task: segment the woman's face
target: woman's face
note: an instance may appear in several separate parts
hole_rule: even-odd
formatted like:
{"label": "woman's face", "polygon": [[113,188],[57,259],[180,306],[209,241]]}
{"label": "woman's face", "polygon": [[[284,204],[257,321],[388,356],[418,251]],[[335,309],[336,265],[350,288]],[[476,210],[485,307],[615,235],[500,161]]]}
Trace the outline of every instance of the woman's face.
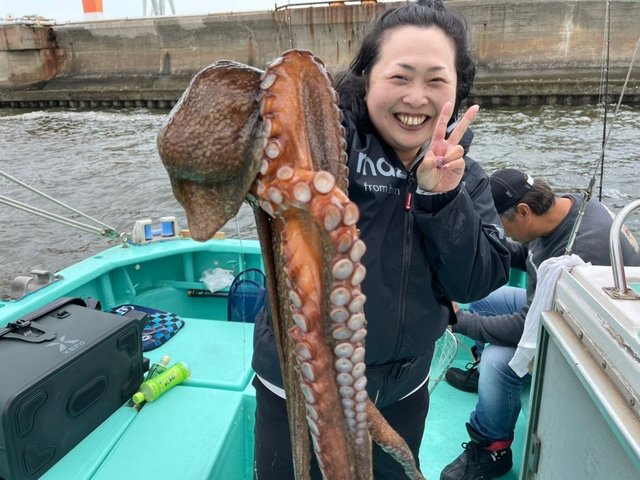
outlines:
{"label": "woman's face", "polygon": [[453,41],[441,30],[435,27],[425,28],[407,26],[391,30],[385,34],[377,63],[373,66],[368,79],[366,102],[370,118],[380,135],[395,151],[403,163],[408,167],[412,164],[422,145],[432,138],[439,112],[447,101],[455,102],[457,79],[455,64],[455,47]]}

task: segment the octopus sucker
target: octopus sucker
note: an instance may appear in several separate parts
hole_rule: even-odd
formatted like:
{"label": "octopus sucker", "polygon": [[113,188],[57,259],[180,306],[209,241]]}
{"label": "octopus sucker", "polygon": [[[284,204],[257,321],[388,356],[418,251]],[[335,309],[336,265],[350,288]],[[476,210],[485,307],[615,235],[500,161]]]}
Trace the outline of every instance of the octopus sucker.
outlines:
{"label": "octopus sucker", "polygon": [[264,123],[263,130],[264,137],[269,141],[272,137],[272,131],[273,127],[272,126],[273,124],[271,119],[267,114],[266,112],[261,114]]}
{"label": "octopus sucker", "polygon": [[359,286],[364,279],[366,275],[366,268],[362,265],[360,264],[355,267],[354,272],[351,278],[351,284],[354,288],[355,287]]}
{"label": "octopus sucker", "polygon": [[328,205],[325,209],[323,213],[324,216],[323,221],[323,225],[325,230],[330,231],[335,230],[340,224],[342,218],[340,214],[341,213],[338,207],[334,205]]}
{"label": "octopus sucker", "polygon": [[294,314],[293,313],[292,318],[294,322],[303,333],[307,333],[309,328],[309,326],[307,322],[307,320],[303,315],[299,314]]}
{"label": "octopus sucker", "polygon": [[289,294],[289,300],[291,303],[295,308],[299,308],[302,306],[302,302],[299,295],[294,290],[290,290],[288,296]]}
{"label": "octopus sucker", "polygon": [[295,353],[300,361],[304,361],[311,360],[313,357],[312,351],[308,344],[304,342],[299,342],[295,348]]}
{"label": "octopus sucker", "polygon": [[277,141],[272,139],[267,143],[267,145],[264,150],[265,154],[269,159],[273,160],[279,157],[281,152],[280,147]]}
{"label": "octopus sucker", "polygon": [[313,406],[314,405],[307,404],[306,406],[307,416],[313,420],[317,420],[318,418],[318,414],[316,410]]}
{"label": "octopus sucker", "polygon": [[273,187],[273,186],[268,188],[268,197],[271,202],[277,204],[282,204],[284,200],[283,194],[281,190],[276,187]]}
{"label": "octopus sucker", "polygon": [[338,254],[342,254],[346,252],[353,244],[353,236],[350,232],[338,231],[333,236],[333,232],[331,232],[335,245]]}
{"label": "octopus sucker", "polygon": [[334,352],[337,357],[342,358],[351,357],[353,354],[355,349],[354,346],[349,343],[341,343],[337,345],[336,345],[334,349]]}
{"label": "octopus sucker", "polygon": [[365,319],[364,314],[360,313],[357,313],[352,315],[350,319],[348,320],[347,324],[350,329],[354,331],[360,330],[365,324]]}
{"label": "octopus sucker", "polygon": [[260,85],[261,89],[266,90],[270,88],[275,82],[277,78],[277,76],[273,73],[266,73],[266,71],[264,75],[263,73],[263,78],[261,83]]}
{"label": "octopus sucker", "polygon": [[330,292],[330,298],[332,305],[339,306],[344,306],[350,301],[351,297],[351,292],[346,287],[339,286],[335,288]]}
{"label": "octopus sucker", "polygon": [[354,262],[359,262],[365,253],[366,251],[366,247],[365,243],[361,240],[356,240],[352,245],[349,255],[350,259]]}
{"label": "octopus sucker", "polygon": [[351,337],[351,341],[354,342],[359,342],[363,341],[366,336],[366,332],[367,334],[365,327],[354,332],[352,336]]}
{"label": "octopus sucker", "polygon": [[315,405],[316,403],[316,399],[312,389],[305,383],[303,382],[301,385],[302,392],[304,396],[307,403],[307,404],[311,405]]}
{"label": "octopus sucker", "polygon": [[364,311],[365,295],[359,290],[367,272],[361,261],[367,250],[358,233],[359,209],[347,196],[347,146],[338,97],[323,61],[307,51],[289,50],[269,64],[265,71],[228,61],[219,61],[196,74],[164,124],[158,136],[158,147],[175,195],[185,210],[193,239],[209,240],[238,210],[244,200],[251,197],[264,260],[272,321],[286,394],[296,480],[309,480],[310,457],[314,452],[325,480],[372,480],[371,438],[399,461],[411,479],[423,479],[405,442],[386,422],[368,398],[364,342],[367,332]]}
{"label": "octopus sucker", "polygon": [[357,393],[359,391],[365,392],[365,390],[364,390],[366,386],[367,380],[366,376],[362,376],[358,378],[354,382],[353,386]]}
{"label": "octopus sucker", "polygon": [[[346,409],[353,411],[355,407],[355,402],[352,398],[348,397],[343,397],[341,401],[342,406]],[[352,414],[355,415],[355,412]]]}
{"label": "octopus sucker", "polygon": [[301,362],[299,366],[300,366],[300,370],[302,374],[306,381],[313,382],[316,380],[315,374],[313,368],[311,364],[307,362]]}
{"label": "octopus sucker", "polygon": [[351,330],[347,327],[343,325],[339,325],[332,329],[332,337],[338,341],[350,340],[353,334]]}
{"label": "octopus sucker", "polygon": [[332,322],[337,323],[344,323],[349,318],[350,314],[348,310],[343,306],[338,307],[333,307],[331,310],[329,315]]}
{"label": "octopus sucker", "polygon": [[352,387],[348,386],[340,386],[339,389],[340,395],[344,398],[351,398],[355,395],[355,391]]}
{"label": "octopus sucker", "polygon": [[[362,312],[363,310],[364,304],[366,300],[366,296],[361,293],[357,293],[353,298],[348,307],[349,311],[353,313]],[[353,282],[353,276],[352,279]]]}
{"label": "octopus sucker", "polygon": [[293,195],[296,200],[301,203],[304,204],[308,203],[312,198],[312,194],[311,189],[307,183],[299,182],[294,185],[293,190]]}
{"label": "octopus sucker", "polygon": [[270,216],[273,217],[275,216],[275,212],[273,207],[269,201],[263,200],[259,201],[261,209],[265,212]]}
{"label": "octopus sucker", "polygon": [[281,167],[277,169],[276,175],[279,180],[289,180],[293,178],[294,174],[294,169],[287,165]]}
{"label": "octopus sucker", "polygon": [[335,185],[335,178],[330,172],[321,171],[316,173],[313,179],[313,185],[317,192],[324,194],[331,192]]}
{"label": "octopus sucker", "polygon": [[351,360],[354,364],[354,368],[353,373],[355,377],[364,376],[366,367],[364,363],[364,348],[360,346],[354,350],[352,357],[351,355]]}

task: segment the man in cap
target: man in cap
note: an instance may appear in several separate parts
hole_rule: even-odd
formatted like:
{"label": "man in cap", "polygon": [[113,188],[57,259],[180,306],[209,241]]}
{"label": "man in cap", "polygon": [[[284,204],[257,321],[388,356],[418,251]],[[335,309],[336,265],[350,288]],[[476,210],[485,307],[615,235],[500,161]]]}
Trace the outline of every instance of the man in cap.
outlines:
{"label": "man in cap", "polygon": [[[508,168],[496,172],[490,177],[493,200],[507,235],[514,241],[510,241],[511,266],[526,271],[528,275],[527,288],[501,287],[482,300],[470,304],[468,311],[458,310],[453,331],[489,345],[482,351],[478,377],[478,403],[466,425],[471,441],[465,444],[465,450],[442,471],[441,480],[491,479],[504,475],[512,468],[512,455],[510,447],[520,409],[520,398],[524,383],[530,381],[530,376],[520,377],[508,366],[523,332],[525,318],[534,296],[537,278],[537,269],[544,260],[564,255],[575,222],[583,202],[582,196],[575,194],[556,195],[544,179],[534,179],[519,170]],[[594,199],[587,204],[582,222],[573,246],[573,252],[585,261],[597,265],[609,265],[609,233],[612,222],[612,215],[601,203]],[[640,255],[625,235],[621,235],[621,243],[625,265],[640,265]]]}

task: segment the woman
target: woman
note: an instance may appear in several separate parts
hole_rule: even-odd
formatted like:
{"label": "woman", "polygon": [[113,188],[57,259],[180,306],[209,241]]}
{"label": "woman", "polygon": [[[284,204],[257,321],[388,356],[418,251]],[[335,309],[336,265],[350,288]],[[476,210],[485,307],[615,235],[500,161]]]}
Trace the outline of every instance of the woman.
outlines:
{"label": "woman", "polygon": [[[350,67],[337,84],[345,120],[349,174],[349,196],[360,208],[358,227],[368,249],[362,261],[368,272],[361,288],[367,297],[365,310],[368,326],[366,358],[369,396],[393,428],[405,439],[417,461],[429,404],[428,375],[436,341],[455,317],[450,300],[466,302],[481,298],[507,281],[510,258],[496,226],[500,224],[491,199],[488,178],[477,164],[464,156],[463,137],[478,108],[472,106],[457,123],[449,120],[470,91],[475,71],[468,52],[465,23],[457,14],[445,8],[440,0],[415,2],[386,12],[373,24]],[[253,365],[257,375],[254,384],[257,392],[255,474],[258,479],[293,479],[286,408],[272,334],[266,317],[257,320]],[[399,464],[374,445],[374,475],[377,480],[406,478]],[[321,478],[315,464],[311,466],[313,478]]]}

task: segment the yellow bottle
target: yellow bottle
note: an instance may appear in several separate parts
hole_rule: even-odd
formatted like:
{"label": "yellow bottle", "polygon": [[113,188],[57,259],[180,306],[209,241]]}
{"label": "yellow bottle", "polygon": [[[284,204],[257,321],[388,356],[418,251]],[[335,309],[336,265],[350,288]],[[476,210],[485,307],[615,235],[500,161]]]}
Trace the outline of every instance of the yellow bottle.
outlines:
{"label": "yellow bottle", "polygon": [[189,377],[191,372],[188,366],[185,362],[178,362],[160,374],[150,379],[146,380],[141,384],[140,389],[132,398],[133,402],[138,405],[144,402],[152,402],[168,390],[177,385],[183,382]]}

